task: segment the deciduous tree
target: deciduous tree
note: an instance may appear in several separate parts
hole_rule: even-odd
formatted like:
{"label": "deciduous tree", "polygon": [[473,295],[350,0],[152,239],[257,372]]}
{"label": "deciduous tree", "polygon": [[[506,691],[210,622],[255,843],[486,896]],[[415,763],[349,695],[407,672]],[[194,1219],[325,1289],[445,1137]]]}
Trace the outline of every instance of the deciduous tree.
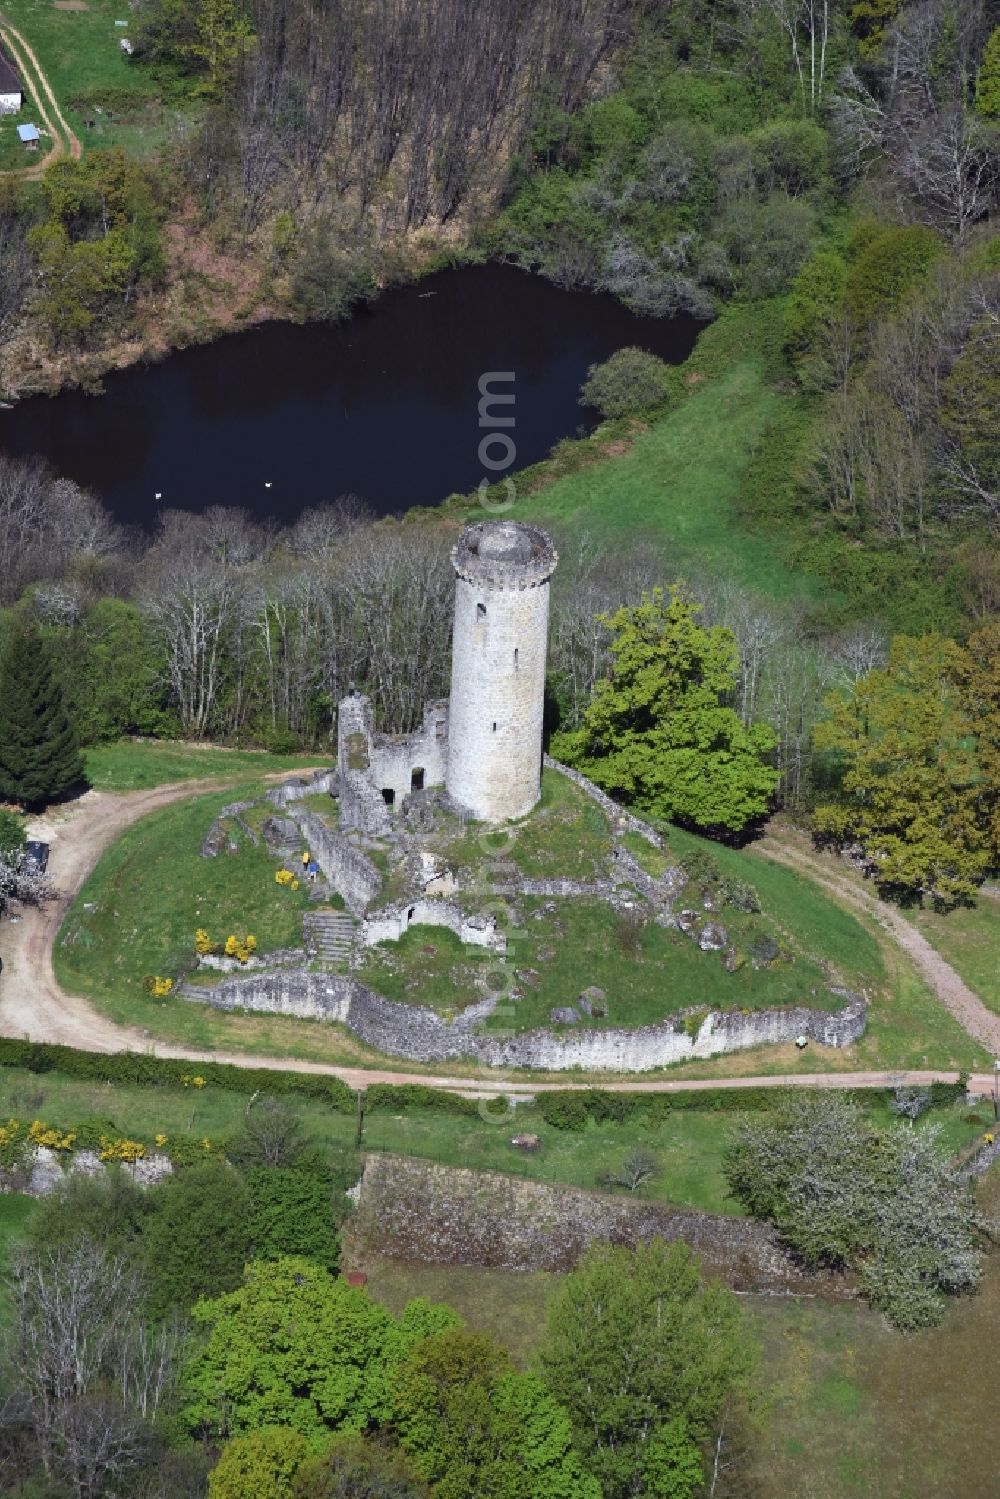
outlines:
{"label": "deciduous tree", "polygon": [[990,866],[990,842],[981,818],[981,777],[972,722],[958,684],[965,660],[957,643],[937,636],[914,638],[899,636],[892,641],[887,667],[870,672],[845,693],[829,698],[830,716],[816,727],[817,748],[830,752],[841,772],[839,800],[816,808],[813,824],[819,837],[841,846],[855,842],[863,847],[869,873],[883,889],[910,897],[926,896],[945,907],[972,896]]}
{"label": "deciduous tree", "polygon": [[527,1493],[535,1499],[600,1499],[597,1482],[585,1475],[571,1445],[571,1423],[538,1377],[515,1372],[505,1351],[486,1336],[455,1327],[419,1342],[390,1378],[392,1415],[402,1444],[439,1499],[464,1499],[473,1494],[488,1494],[498,1499],[520,1499]]}
{"label": "deciduous tree", "polygon": [[705,628],[697,624],[698,607],[674,589],[667,598],[657,589],[636,607],[624,607],[602,621],[611,633],[612,675],[598,683],[580,729],[554,737],[552,752],[578,766],[610,793],[638,803],[658,815],[705,828],[739,832],[765,811],[778,778],[766,759],[775,746],[775,734],[764,725],[745,725],[725,700],[738,682],[738,652],[732,632],[720,626]]}
{"label": "deciduous tree", "polygon": [[[638,1492],[679,1496],[693,1493],[692,1480],[702,1472],[700,1446],[710,1437],[725,1401],[746,1385],[753,1363],[752,1347],[741,1327],[737,1298],[719,1286],[702,1284],[695,1258],[686,1245],[653,1239],[632,1250],[603,1243],[593,1245],[576,1271],[569,1276],[551,1304],[539,1363],[554,1397],[569,1411],[578,1450],[599,1481],[604,1499],[620,1499]],[[662,1486],[641,1488],[643,1479]]]}
{"label": "deciduous tree", "polygon": [[944,1312],[944,1295],[974,1290],[980,1277],[979,1239],[983,1227],[964,1184],[940,1148],[935,1129],[877,1128],[854,1102],[820,1090],[808,1097],[790,1095],[783,1107],[743,1121],[725,1165],[733,1194],[750,1212],[775,1224],[788,1246],[810,1266],[855,1266],[868,1296],[899,1327],[907,1329],[934,1324]]}

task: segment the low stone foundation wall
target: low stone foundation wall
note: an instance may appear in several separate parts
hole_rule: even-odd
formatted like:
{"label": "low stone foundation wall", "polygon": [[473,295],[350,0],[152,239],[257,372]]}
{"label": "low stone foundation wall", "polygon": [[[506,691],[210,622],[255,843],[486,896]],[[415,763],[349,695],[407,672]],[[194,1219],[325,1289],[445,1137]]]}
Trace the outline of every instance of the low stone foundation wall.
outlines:
{"label": "low stone foundation wall", "polygon": [[[0,1170],[0,1193],[18,1193],[35,1197],[49,1196],[69,1177],[75,1175],[97,1176],[105,1174],[109,1167],[95,1151],[82,1149],[67,1153],[57,1152],[43,1146],[34,1146],[20,1166]],[[142,1187],[158,1184],[173,1173],[173,1166],[168,1156],[156,1153],[134,1162],[114,1163]]]}
{"label": "low stone foundation wall", "polygon": [[565,776],[580,788],[589,798],[597,803],[612,821],[624,830],[637,833],[653,846],[659,849],[665,849],[667,845],[662,835],[641,819],[616,802],[580,772],[545,754],[543,760],[545,767],[556,771]]}
{"label": "low stone foundation wall", "polygon": [[343,1023],[361,1040],[382,1053],[425,1063],[470,1058],[487,1066],[515,1069],[643,1072],[681,1061],[771,1044],[787,1043],[802,1035],[833,1048],[855,1043],[865,1031],[867,1007],[863,997],[845,994],[844,1007],[835,1013],[801,1007],[780,1010],[688,1012],[704,1016],[694,1036],[684,1030],[684,1013],[651,1025],[631,1029],[584,1027],[565,1032],[477,1033],[471,1026],[483,1017],[483,1005],[473,1007],[474,1023],[462,1015],[449,1023],[427,1007],[397,1003],[377,994],[351,976],[288,972],[233,977],[198,995],[203,1002],[224,1010],[238,1009]]}
{"label": "low stone foundation wall", "polygon": [[362,944],[367,948],[384,941],[398,941],[413,924],[447,928],[464,943],[487,948],[502,954],[507,950],[507,937],[499,930],[493,917],[464,914],[458,905],[441,898],[417,898],[407,902],[400,902],[380,909],[364,920],[361,935]]}
{"label": "low stone foundation wall", "polygon": [[336,794],[339,783],[338,771],[335,767],[305,779],[293,779],[271,788],[266,793],[266,799],[276,808],[285,809],[309,795],[320,793]]}
{"label": "low stone foundation wall", "polygon": [[358,1211],[349,1231],[356,1244],[388,1257],[447,1265],[464,1264],[515,1271],[570,1271],[596,1239],[632,1246],[656,1236],[688,1243],[698,1254],[707,1273],[740,1290],[777,1293],[809,1293],[844,1298],[854,1294],[848,1278],[808,1272],[792,1261],[767,1226],[746,1218],[706,1213],[661,1202],[583,1190],[558,1184],[446,1166],[374,1152],[367,1157],[359,1195]]}
{"label": "low stone foundation wall", "polygon": [[358,918],[381,890],[381,875],[372,860],[343,833],[333,831],[315,814],[297,810],[293,806],[292,815],[300,828],[304,839],[325,877],[341,897],[350,912]]}

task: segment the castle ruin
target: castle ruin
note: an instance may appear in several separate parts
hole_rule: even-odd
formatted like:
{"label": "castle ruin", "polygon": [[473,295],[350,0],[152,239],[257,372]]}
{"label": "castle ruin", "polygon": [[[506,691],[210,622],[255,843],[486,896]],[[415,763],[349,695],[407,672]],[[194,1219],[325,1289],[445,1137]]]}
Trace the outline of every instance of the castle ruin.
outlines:
{"label": "castle ruin", "polygon": [[485,521],[466,526],[451,554],[456,577],[451,690],[450,700],[428,703],[420,729],[409,735],[392,736],[376,733],[370,699],[354,693],[340,703],[338,717],[338,759],[340,783],[340,826],[375,834],[389,831],[392,812],[408,795],[443,784],[454,807],[478,820],[495,823],[523,817],[536,805],[540,795],[544,693],[549,611],[549,582],[559,559],[550,538],[541,528],[509,521]]}

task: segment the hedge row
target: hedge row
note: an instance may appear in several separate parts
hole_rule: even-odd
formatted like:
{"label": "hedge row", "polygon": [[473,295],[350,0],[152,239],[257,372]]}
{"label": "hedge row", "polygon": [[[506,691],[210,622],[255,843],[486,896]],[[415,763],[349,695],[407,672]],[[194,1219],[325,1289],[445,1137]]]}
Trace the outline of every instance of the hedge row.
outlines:
{"label": "hedge row", "polygon": [[[260,1092],[319,1100],[337,1113],[351,1114],[357,1109],[356,1093],[336,1077],[264,1068],[244,1068],[212,1061],[198,1063],[131,1052],[106,1055],[57,1044],[22,1041],[0,1037],[0,1066],[22,1068],[38,1074],[56,1071],[69,1078],[146,1087],[177,1085],[197,1074],[209,1086],[240,1094]],[[661,1117],[675,1110],[692,1109],[721,1112],[773,1109],[781,1100],[781,1088],[708,1088],[661,1094],[612,1092],[599,1088],[583,1090],[559,1090],[538,1094],[536,1102],[544,1122],[557,1129],[583,1129],[588,1119],[611,1123],[639,1116]],[[480,1103],[450,1091],[418,1084],[371,1084],[364,1093],[364,1112],[404,1112],[418,1110],[461,1116],[479,1115]],[[967,1074],[954,1083],[933,1083],[929,1090],[932,1107],[946,1106],[965,1095]],[[892,1096],[892,1090],[870,1088],[853,1090],[850,1095],[863,1103]]]}
{"label": "hedge row", "polygon": [[[536,1101],[543,1120],[555,1129],[582,1130],[591,1118],[596,1122],[620,1122],[634,1117],[661,1118],[676,1110],[698,1110],[724,1113],[729,1112],[764,1111],[777,1107],[782,1101],[785,1090],[779,1087],[709,1088],[668,1093],[626,1094],[601,1089],[556,1091],[540,1094]],[[948,1106],[965,1095],[967,1078],[964,1074],[956,1083],[935,1082],[929,1089],[931,1107]],[[894,1090],[874,1087],[847,1090],[845,1095],[864,1105],[891,1099]]]}
{"label": "hedge row", "polygon": [[354,1113],[357,1097],[349,1086],[336,1077],[264,1068],[244,1068],[212,1061],[198,1063],[131,1052],[110,1054],[94,1053],[62,1045],[0,1038],[0,1065],[25,1069],[37,1074],[56,1072],[75,1079],[150,1087],[178,1085],[195,1074],[205,1079],[205,1085],[240,1094],[263,1092],[274,1095],[288,1095],[319,1100],[338,1113]]}
{"label": "hedge row", "polygon": [[379,1111],[390,1112],[404,1112],[412,1110],[421,1110],[452,1115],[474,1116],[479,1112],[477,1101],[446,1090],[418,1084],[373,1084],[366,1089],[364,1097],[364,1108],[366,1113]]}

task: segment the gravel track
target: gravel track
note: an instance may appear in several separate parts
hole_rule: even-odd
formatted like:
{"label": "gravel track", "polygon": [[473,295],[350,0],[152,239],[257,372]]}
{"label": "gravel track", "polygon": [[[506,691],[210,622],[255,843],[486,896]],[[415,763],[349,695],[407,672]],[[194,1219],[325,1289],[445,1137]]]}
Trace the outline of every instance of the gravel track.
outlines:
{"label": "gravel track", "polygon": [[[225,786],[226,782],[215,779],[177,783],[125,794],[91,791],[69,806],[54,808],[31,824],[31,833],[51,843],[50,868],[59,897],[41,908],[22,910],[19,920],[0,925],[0,1035],[57,1043],[105,1054],[130,1050],[200,1062],[210,1061],[336,1076],[358,1089],[375,1082],[426,1084],[481,1098],[502,1094],[533,1095],[545,1090],[587,1087],[575,1079],[540,1083],[493,1075],[471,1078],[319,1063],[283,1056],[267,1056],[230,1051],[208,1051],[155,1041],[138,1028],[114,1023],[80,996],[68,993],[57,983],[52,962],[53,947],[65,912],[105,849],[136,820],[180,799]],[[1000,1054],[1000,1023],[906,920],[817,858],[770,836],[757,846],[763,855],[788,864],[882,922],[891,937],[913,958],[942,1001],[971,1034]],[[806,1073],[686,1080],[660,1078],[603,1084],[616,1092],[667,1093],[715,1087],[730,1088],[804,1086],[843,1088],[955,1080],[950,1071],[870,1072]],[[970,1081],[975,1092],[992,1091],[993,1076],[981,1073]]]}

